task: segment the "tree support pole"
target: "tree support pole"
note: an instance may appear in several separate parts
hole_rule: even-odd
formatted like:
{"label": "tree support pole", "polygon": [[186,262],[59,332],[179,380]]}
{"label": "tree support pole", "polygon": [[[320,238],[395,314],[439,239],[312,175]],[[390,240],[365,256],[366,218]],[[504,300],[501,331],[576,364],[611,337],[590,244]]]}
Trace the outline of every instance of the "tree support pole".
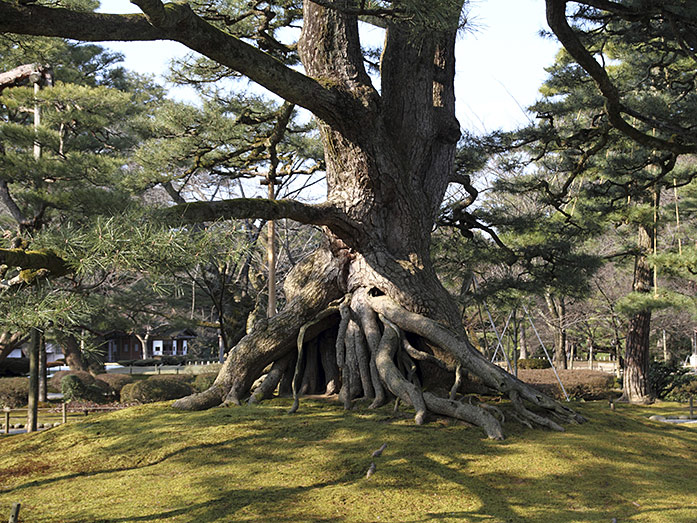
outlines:
{"label": "tree support pole", "polygon": [[523,308],[541,346],[549,362],[557,380],[565,396],[567,402],[570,401],[568,394],[565,389],[556,369],[550,356],[544,344],[543,343],[537,330],[525,305],[523,303]]}

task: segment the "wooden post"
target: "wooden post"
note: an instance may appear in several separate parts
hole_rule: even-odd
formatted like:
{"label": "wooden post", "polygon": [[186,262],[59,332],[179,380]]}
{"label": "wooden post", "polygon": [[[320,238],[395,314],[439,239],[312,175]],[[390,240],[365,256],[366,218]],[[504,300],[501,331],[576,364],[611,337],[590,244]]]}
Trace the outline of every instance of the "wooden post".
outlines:
{"label": "wooden post", "polygon": [[5,434],[9,434],[10,428],[10,411],[9,407],[4,409],[5,417],[5,424],[4,426]]}
{"label": "wooden post", "polygon": [[67,421],[67,404],[68,403],[64,402],[62,404],[62,422],[64,425]]}
{"label": "wooden post", "polygon": [[13,503],[9,519],[9,523],[14,523],[18,522],[19,512],[21,507],[21,503]]}

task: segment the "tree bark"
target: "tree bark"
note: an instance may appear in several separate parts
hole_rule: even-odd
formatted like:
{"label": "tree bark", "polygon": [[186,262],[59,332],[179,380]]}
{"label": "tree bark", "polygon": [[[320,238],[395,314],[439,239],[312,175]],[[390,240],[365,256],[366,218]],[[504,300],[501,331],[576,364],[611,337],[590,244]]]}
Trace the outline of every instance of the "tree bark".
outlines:
{"label": "tree bark", "polygon": [[39,380],[39,362],[40,340],[41,334],[37,328],[32,328],[30,337],[29,356],[29,388],[27,408],[27,423],[26,428],[27,432],[33,432],[37,430],[38,410]]}
{"label": "tree bark", "polygon": [[[619,401],[642,404],[652,401],[648,377],[650,341],[651,309],[646,309],[637,312],[631,316],[626,340],[624,373],[623,378],[623,394]],[[653,244],[653,229],[640,224],[638,231],[637,246],[639,253],[635,258],[633,291],[638,293],[645,294],[649,293],[652,287],[653,275],[647,256],[651,251]]]}
{"label": "tree bark", "polygon": [[82,355],[78,341],[72,334],[61,334],[59,333],[57,337],[61,346],[66,364],[71,370],[84,371],[89,371],[88,366]]}
{"label": "tree bark", "polygon": [[25,334],[17,332],[11,332],[5,331],[0,334],[0,362],[6,359],[13,350],[21,346],[27,339]]}

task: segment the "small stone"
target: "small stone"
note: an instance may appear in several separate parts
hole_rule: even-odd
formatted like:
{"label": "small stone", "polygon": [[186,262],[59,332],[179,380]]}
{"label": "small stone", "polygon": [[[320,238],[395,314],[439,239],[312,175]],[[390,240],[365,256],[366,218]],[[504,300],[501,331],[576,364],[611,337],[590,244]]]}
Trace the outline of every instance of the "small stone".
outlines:
{"label": "small stone", "polygon": [[689,416],[685,415],[680,415],[679,414],[678,419],[682,420],[686,420],[690,419]]}
{"label": "small stone", "polygon": [[649,420],[658,421],[664,421],[666,418],[664,416],[658,415],[653,415],[649,417]]}
{"label": "small stone", "polygon": [[53,427],[57,427],[61,425],[61,423],[59,422],[54,422],[53,425]]}

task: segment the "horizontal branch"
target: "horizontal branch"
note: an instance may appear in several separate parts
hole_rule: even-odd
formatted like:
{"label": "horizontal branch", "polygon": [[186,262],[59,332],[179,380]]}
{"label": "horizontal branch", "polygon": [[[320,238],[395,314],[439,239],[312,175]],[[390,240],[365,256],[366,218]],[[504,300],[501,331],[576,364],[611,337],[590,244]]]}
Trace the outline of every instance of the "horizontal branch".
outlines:
{"label": "horizontal branch", "polygon": [[[51,251],[45,250],[0,249],[0,264],[10,267],[19,268],[23,270],[36,271],[43,271],[43,276],[57,277],[65,275],[71,271],[66,261]],[[22,280],[29,282],[29,279],[33,279],[37,274],[30,275],[28,274]]]}
{"label": "horizontal branch", "polygon": [[111,14],[73,11],[62,8],[53,8],[0,1],[0,31],[20,34],[61,37],[84,41],[141,41],[170,40],[177,41],[219,63],[244,75],[285,99],[309,110],[328,123],[333,123],[339,103],[339,93],[322,85],[317,81],[287,66],[275,58],[238,38],[219,29],[197,15],[187,4],[173,3],[162,4],[159,0],[137,0],[137,4],[146,11],[146,15],[138,14]]}
{"label": "horizontal branch", "polygon": [[24,64],[4,72],[0,72],[0,91],[5,88],[17,86],[26,83],[36,83],[41,81],[45,73],[50,68],[35,64]]}
{"label": "horizontal branch", "polygon": [[199,223],[227,219],[255,219],[276,220],[285,218],[306,224],[327,226],[340,237],[346,234],[356,235],[355,227],[344,214],[334,206],[327,203],[315,205],[307,204],[294,200],[273,200],[257,198],[238,198],[226,200],[207,202],[195,202],[178,205],[160,210],[159,215],[168,221],[175,223]]}

